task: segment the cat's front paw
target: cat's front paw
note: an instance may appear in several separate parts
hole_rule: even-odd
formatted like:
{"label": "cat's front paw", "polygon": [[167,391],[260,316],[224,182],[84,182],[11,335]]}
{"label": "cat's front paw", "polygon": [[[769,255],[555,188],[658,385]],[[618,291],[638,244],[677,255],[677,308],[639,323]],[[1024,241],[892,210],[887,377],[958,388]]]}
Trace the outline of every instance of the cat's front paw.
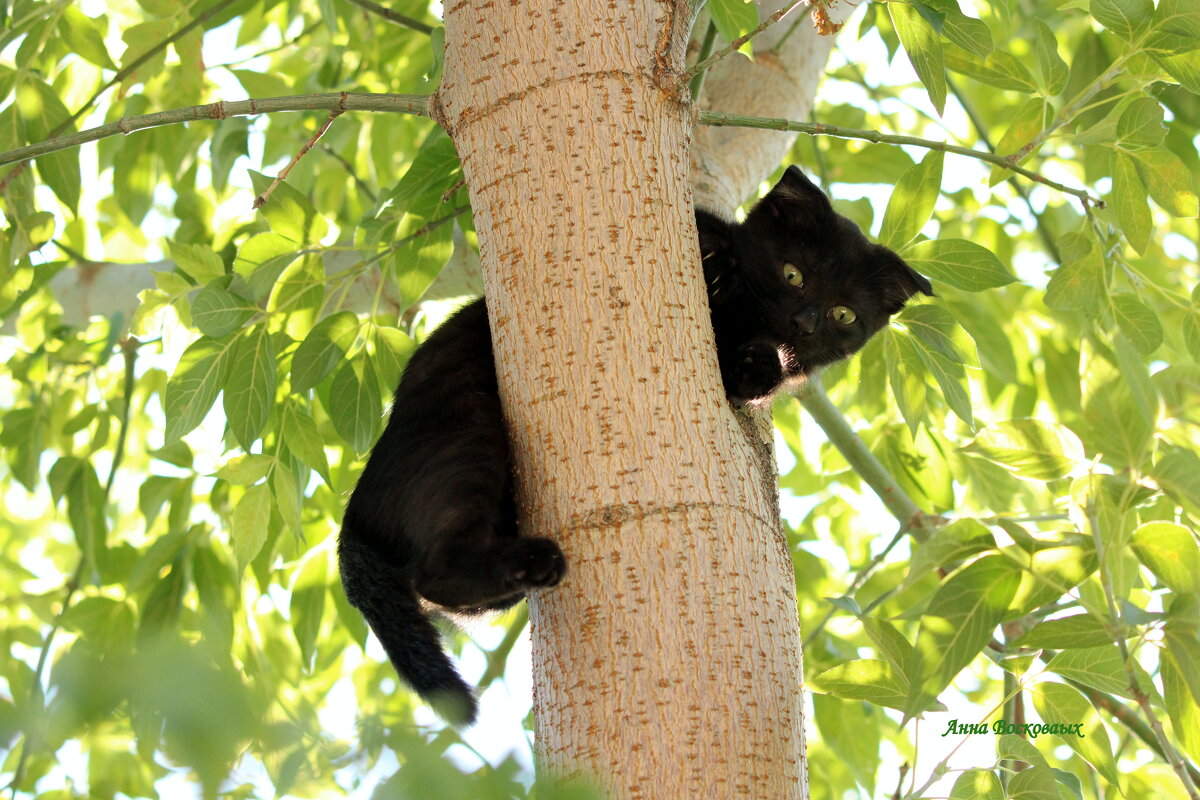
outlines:
{"label": "cat's front paw", "polygon": [[514,586],[527,589],[557,586],[566,573],[566,559],[560,547],[552,540],[540,537],[517,537],[509,553],[509,578]]}
{"label": "cat's front paw", "polygon": [[726,389],[730,399],[737,403],[741,403],[768,396],[782,383],[784,377],[778,352],[775,347],[763,342],[751,342],[740,347],[735,353],[726,378]]}

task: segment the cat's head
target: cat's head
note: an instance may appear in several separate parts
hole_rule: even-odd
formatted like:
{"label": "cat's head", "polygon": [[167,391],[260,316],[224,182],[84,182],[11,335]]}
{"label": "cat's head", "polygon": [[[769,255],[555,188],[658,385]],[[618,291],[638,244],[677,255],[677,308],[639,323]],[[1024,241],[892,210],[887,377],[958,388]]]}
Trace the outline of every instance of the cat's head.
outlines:
{"label": "cat's head", "polygon": [[930,283],[891,250],[868,240],[853,222],[834,211],[826,195],[795,166],[790,166],[775,187],[753,207],[743,224],[727,223],[705,214],[700,220],[700,240],[715,326],[721,326],[743,341],[764,337],[784,347],[787,375],[798,375],[849,356],[861,348],[915,293],[934,294]]}

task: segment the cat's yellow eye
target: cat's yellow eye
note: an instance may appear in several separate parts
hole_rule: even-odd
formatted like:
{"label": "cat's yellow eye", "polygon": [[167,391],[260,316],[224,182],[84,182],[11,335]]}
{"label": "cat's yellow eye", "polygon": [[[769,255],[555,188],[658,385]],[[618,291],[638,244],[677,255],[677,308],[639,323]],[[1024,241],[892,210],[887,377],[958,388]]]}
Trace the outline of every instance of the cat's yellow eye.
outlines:
{"label": "cat's yellow eye", "polygon": [[848,326],[856,321],[857,317],[856,313],[851,309],[845,306],[836,306],[830,310],[830,316],[838,323],[844,326]]}
{"label": "cat's yellow eye", "polygon": [[798,268],[791,264],[785,263],[783,267],[783,274],[787,282],[793,286],[802,287],[804,284],[803,276]]}

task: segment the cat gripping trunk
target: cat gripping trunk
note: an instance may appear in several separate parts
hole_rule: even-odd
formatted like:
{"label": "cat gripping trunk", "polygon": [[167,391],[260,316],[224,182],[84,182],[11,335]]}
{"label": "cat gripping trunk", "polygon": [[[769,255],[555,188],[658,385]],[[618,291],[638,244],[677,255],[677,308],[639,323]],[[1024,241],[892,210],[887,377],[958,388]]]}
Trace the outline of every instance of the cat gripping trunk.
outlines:
{"label": "cat gripping trunk", "polygon": [[[390,419],[348,502],[339,547],[342,578],[349,601],[362,611],[402,678],[451,723],[470,724],[478,709],[471,689],[455,671],[418,599],[458,614],[499,610],[515,604],[529,591],[556,585],[567,571],[562,551],[551,539],[521,535],[515,506],[512,459],[499,397],[486,308],[483,299],[467,305],[430,335],[413,355],[396,390]],[[851,220],[835,213],[826,195],[795,167],[789,167],[776,185],[740,223],[697,210],[696,219],[718,359],[727,396],[737,404],[766,405],[776,393],[799,387],[812,371],[856,353],[916,293],[932,294],[932,286],[888,248],[870,242]]]}
{"label": "cat gripping trunk", "polygon": [[361,539],[343,531],[339,544],[339,561],[344,588],[349,602],[359,609],[382,644],[388,657],[404,680],[444,719],[455,725],[471,725],[477,716],[477,702],[471,689],[458,674],[442,648],[440,635],[432,623],[422,612],[419,600],[404,572],[380,559]]}
{"label": "cat gripping trunk", "polygon": [[450,724],[467,725],[475,721],[477,705],[473,692],[455,670],[422,603],[456,615],[470,615],[505,609],[520,601],[530,590],[557,585],[567,567],[560,548],[550,539],[519,535],[509,444],[498,393],[485,303],[480,299],[464,307],[429,336],[410,358],[394,396],[391,416],[348,501],[339,544],[340,571],[348,600],[361,611],[402,678]]}

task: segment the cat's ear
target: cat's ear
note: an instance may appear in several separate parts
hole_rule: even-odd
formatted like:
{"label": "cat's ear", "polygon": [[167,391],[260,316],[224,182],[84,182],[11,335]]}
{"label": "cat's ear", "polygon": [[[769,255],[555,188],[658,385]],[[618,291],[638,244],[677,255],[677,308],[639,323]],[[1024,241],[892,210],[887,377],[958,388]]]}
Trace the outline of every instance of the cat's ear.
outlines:
{"label": "cat's ear", "polygon": [[880,245],[876,245],[879,251],[879,256],[886,262],[886,267],[881,274],[884,281],[884,309],[890,316],[900,311],[908,299],[919,292],[929,296],[934,296],[934,292],[929,280],[914,270],[901,258],[891,250]]}
{"label": "cat's ear", "polygon": [[792,226],[812,226],[819,227],[833,225],[835,216],[830,202],[826,194],[818,187],[795,165],[790,165],[775,186],[759,203],[751,213],[764,211]]}

